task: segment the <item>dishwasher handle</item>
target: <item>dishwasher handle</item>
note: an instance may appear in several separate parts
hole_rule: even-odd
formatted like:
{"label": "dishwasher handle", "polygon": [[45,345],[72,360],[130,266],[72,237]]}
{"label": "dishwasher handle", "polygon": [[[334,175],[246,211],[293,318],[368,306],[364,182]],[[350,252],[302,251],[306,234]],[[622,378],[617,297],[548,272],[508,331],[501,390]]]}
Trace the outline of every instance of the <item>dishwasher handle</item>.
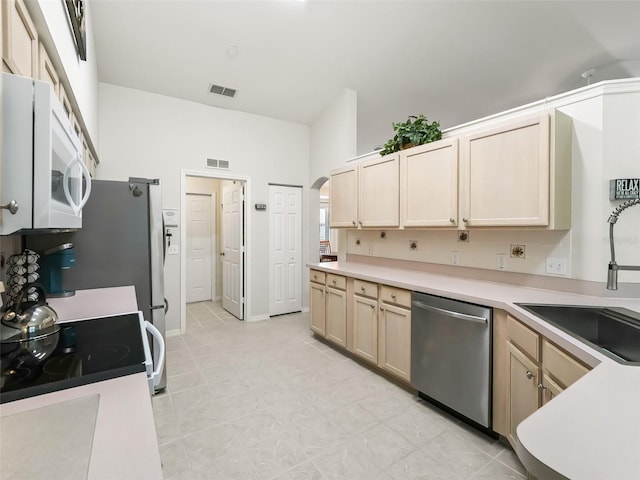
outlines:
{"label": "dishwasher handle", "polygon": [[456,312],[451,311],[432,306],[419,301],[412,301],[412,305],[418,308],[429,310],[435,312],[451,317],[462,320],[478,323],[486,324],[489,320],[487,318],[483,317]]}

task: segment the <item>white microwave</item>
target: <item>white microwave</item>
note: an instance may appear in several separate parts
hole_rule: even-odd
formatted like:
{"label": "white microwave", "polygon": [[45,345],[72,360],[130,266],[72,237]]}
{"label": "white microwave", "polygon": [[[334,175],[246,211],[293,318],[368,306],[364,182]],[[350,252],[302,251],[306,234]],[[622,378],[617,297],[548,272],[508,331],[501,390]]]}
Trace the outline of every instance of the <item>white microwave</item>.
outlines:
{"label": "white microwave", "polygon": [[2,167],[0,234],[5,235],[18,232],[25,233],[32,230],[59,230],[76,229],[82,227],[82,208],[88,199],[91,189],[91,179],[83,160],[82,144],[66,112],[54,92],[50,84],[24,77],[2,73]]}

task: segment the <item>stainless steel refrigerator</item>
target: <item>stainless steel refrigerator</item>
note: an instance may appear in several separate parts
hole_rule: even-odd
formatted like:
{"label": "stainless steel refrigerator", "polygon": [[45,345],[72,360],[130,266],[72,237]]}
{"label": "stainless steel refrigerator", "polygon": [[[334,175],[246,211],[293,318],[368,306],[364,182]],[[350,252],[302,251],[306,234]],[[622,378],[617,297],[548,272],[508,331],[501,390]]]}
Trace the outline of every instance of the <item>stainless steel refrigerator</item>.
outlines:
{"label": "stainless steel refrigerator", "polygon": [[[165,337],[165,316],[168,306],[164,296],[164,250],[165,242],[162,215],[160,182],[156,179],[130,178],[128,182],[92,180],[90,197],[82,212],[82,228],[74,232],[24,236],[26,246],[40,253],[57,245],[70,242],[74,245],[76,261],[73,267],[62,272],[62,284],[65,289],[86,289],[134,285],[139,309],[143,312],[145,320],[149,320]],[[156,391],[166,388],[166,374],[164,370]],[[154,363],[158,361],[158,352],[154,352]]]}

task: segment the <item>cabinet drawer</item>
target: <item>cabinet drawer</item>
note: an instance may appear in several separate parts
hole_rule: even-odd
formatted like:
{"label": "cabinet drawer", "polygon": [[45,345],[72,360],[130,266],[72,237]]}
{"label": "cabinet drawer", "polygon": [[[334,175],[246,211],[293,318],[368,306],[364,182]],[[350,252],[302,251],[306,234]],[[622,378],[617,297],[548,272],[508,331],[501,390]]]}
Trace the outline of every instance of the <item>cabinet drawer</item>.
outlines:
{"label": "cabinet drawer", "polygon": [[380,293],[380,300],[387,303],[391,303],[411,308],[411,293],[410,291],[384,285],[382,285]]}
{"label": "cabinet drawer", "polygon": [[549,374],[553,378],[558,381],[561,387],[566,388],[583,376],[590,370],[581,364],[572,357],[545,339],[543,339],[542,346],[542,359],[543,367]]}
{"label": "cabinet drawer", "polygon": [[356,279],[354,281],[354,293],[360,295],[372,298],[377,298],[378,290],[378,284],[364,281]]}
{"label": "cabinet drawer", "polygon": [[338,275],[332,274],[326,274],[326,284],[327,286],[343,290],[346,290],[346,277]]}
{"label": "cabinet drawer", "polygon": [[316,283],[324,284],[325,282],[325,278],[326,274],[323,272],[315,270],[310,270],[310,281]]}
{"label": "cabinet drawer", "polygon": [[531,358],[536,361],[540,362],[540,336],[536,333],[509,315],[507,317],[507,337]]}

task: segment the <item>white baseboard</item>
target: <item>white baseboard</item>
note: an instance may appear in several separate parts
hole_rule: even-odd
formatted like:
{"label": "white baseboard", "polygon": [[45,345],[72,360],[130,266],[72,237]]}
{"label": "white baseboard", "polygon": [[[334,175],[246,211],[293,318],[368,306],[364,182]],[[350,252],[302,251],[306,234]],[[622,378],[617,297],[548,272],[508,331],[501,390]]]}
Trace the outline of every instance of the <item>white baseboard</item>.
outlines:
{"label": "white baseboard", "polygon": [[246,319],[247,322],[255,322],[260,321],[267,320],[271,317],[267,314],[262,314],[264,315],[257,315]]}
{"label": "white baseboard", "polygon": [[183,331],[182,333],[180,329],[171,329],[173,330],[169,330],[165,331],[165,337],[172,337],[182,335]]}

